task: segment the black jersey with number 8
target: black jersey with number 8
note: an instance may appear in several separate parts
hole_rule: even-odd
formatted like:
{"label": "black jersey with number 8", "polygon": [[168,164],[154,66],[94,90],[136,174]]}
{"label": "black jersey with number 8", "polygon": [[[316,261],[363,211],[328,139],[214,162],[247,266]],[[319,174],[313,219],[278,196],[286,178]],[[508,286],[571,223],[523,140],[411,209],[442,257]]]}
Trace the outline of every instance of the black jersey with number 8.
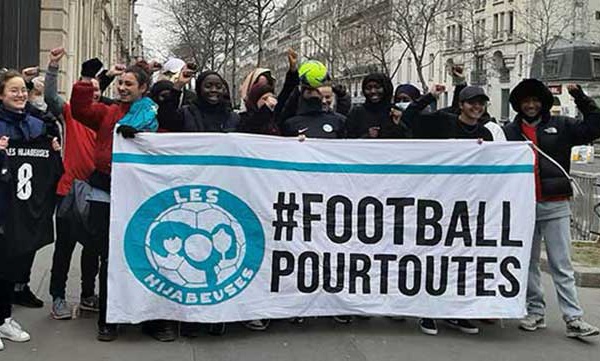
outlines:
{"label": "black jersey with number 8", "polygon": [[0,246],[0,250],[6,256],[11,257],[34,251],[54,241],[54,235],[53,216],[56,199],[56,190],[57,184],[63,172],[62,162],[59,153],[53,150],[51,140],[45,137],[32,142],[10,141],[6,152],[8,156],[5,166],[9,176],[5,178],[7,202],[7,215],[4,227],[4,244]]}

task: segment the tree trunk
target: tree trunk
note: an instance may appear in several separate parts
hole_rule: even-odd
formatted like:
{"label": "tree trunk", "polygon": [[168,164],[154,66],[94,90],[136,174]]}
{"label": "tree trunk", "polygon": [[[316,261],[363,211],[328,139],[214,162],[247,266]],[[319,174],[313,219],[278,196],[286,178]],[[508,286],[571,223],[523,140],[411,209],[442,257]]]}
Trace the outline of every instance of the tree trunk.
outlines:
{"label": "tree trunk", "polygon": [[424,93],[428,91],[428,85],[423,74],[423,69],[422,60],[417,57],[415,57],[415,65],[419,79],[420,82]]}

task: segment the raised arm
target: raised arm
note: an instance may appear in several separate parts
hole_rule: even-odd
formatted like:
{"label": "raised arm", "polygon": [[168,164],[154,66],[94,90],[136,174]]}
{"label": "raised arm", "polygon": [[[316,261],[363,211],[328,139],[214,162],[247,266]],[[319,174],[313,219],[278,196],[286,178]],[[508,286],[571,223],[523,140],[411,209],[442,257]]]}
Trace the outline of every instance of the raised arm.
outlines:
{"label": "raised arm", "polygon": [[49,55],[49,61],[47,71],[45,77],[44,99],[47,105],[49,110],[54,116],[59,117],[62,113],[66,102],[58,93],[58,88],[57,83],[58,79],[59,63],[65,52],[65,48],[56,48],[51,51]]}
{"label": "raised arm", "polygon": [[74,84],[71,97],[71,109],[73,117],[80,122],[94,131],[98,131],[105,115],[110,107],[99,102],[94,102],[93,99],[94,88],[91,80],[98,72],[102,68],[102,64],[98,59],[94,58],[87,61],[82,64],[81,76],[81,80]]}
{"label": "raised arm", "polygon": [[568,128],[571,134],[571,144],[576,145],[587,144],[592,142],[596,139],[600,137],[600,109],[594,101],[584,93],[579,85],[571,84],[567,86],[569,94],[573,97],[578,109],[583,114],[583,119],[581,120],[570,118],[567,123]]}
{"label": "raised arm", "polygon": [[274,112],[276,116],[282,112],[285,106],[287,101],[290,96],[298,86],[300,82],[299,80],[297,64],[298,60],[298,56],[296,52],[292,49],[288,49],[287,55],[288,59],[289,67],[282,90],[280,92],[277,97],[278,103],[275,108]]}
{"label": "raised arm", "polygon": [[400,124],[405,123],[403,125],[412,133],[414,138],[437,138],[441,128],[446,126],[445,122],[450,120],[450,115],[444,112],[439,111],[431,113],[425,111],[428,105],[435,101],[439,95],[445,91],[445,86],[436,84],[432,87],[432,91],[426,94],[417,100],[411,103],[403,112]]}

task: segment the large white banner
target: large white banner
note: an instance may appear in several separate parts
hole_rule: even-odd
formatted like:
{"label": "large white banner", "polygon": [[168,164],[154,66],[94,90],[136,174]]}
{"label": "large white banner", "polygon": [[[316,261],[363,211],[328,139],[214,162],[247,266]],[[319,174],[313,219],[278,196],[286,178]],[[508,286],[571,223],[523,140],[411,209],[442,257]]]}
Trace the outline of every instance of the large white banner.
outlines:
{"label": "large white banner", "polygon": [[201,322],[228,322],[254,319],[356,314],[423,316],[438,318],[517,318],[525,315],[526,284],[535,215],[533,153],[527,143],[508,142],[479,144],[474,140],[424,141],[308,140],[235,134],[141,134],[131,141],[115,136],[112,176],[108,322],[133,323],[151,319],[167,319]]}

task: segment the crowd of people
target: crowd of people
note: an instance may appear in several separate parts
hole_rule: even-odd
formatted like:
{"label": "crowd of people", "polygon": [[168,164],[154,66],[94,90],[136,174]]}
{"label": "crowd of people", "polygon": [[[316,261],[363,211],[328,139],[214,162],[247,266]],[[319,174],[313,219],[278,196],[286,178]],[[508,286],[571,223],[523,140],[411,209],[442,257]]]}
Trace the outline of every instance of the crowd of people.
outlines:
{"label": "crowd of people", "polygon": [[[207,70],[200,72],[194,64],[173,58],[165,63],[139,61],[130,66],[116,65],[106,70],[99,59],[89,59],[82,64],[79,79],[73,86],[69,102],[58,93],[59,65],[66,52],[62,47],[52,50],[43,76],[34,68],[0,71],[0,348],[4,349],[3,339],[18,342],[28,341],[31,335],[12,316],[12,304],[30,308],[42,308],[45,304],[29,288],[31,269],[37,250],[54,241],[54,249],[49,292],[52,298],[51,317],[57,320],[72,319],[73,309],[65,297],[66,282],[75,245],[82,243],[79,310],[98,312],[98,341],[112,341],[118,337],[118,325],[106,323],[112,145],[114,132],[126,138],[134,138],[138,132],[236,132],[304,138],[421,139],[478,139],[484,141],[531,141],[535,151],[536,220],[527,292],[527,316],[520,321],[520,329],[534,331],[545,328],[545,305],[540,272],[541,241],[545,241],[550,269],[568,337],[598,336],[599,330],[583,320],[570,258],[569,201],[573,193],[569,175],[571,146],[591,143],[600,136],[600,109],[576,84],[567,87],[580,112],[579,118],[551,115],[553,96],[544,83],[535,79],[524,79],[510,93],[510,102],[517,116],[503,127],[486,111],[489,98],[481,87],[467,85],[460,66],[450,70],[456,83],[451,107],[435,110],[436,100],[447,88],[435,83],[425,95],[413,84],[401,84],[394,89],[391,79],[383,73],[368,74],[362,82],[363,104],[355,104],[346,90],[327,75],[313,72],[325,66],[313,60],[298,64],[298,55],[292,50],[288,51],[289,68],[280,92],[276,93],[276,81],[270,69],[257,68],[247,76],[240,89],[241,109],[235,109],[227,81],[218,72]],[[51,203],[56,210],[56,237],[44,227],[39,232],[30,225],[40,225],[41,209],[19,209],[19,193],[27,186],[11,167],[11,148],[29,144],[48,147],[50,154],[62,158],[61,169],[47,170],[35,184],[50,183],[54,191],[38,195],[38,204]],[[144,323],[141,329],[159,341],[171,341],[180,335],[193,337],[201,331],[199,324],[158,320]],[[470,334],[479,333],[479,327],[471,320],[444,320],[449,326]],[[430,336],[439,333],[436,320],[423,318],[418,321],[421,330]],[[263,331],[269,327],[269,320],[253,320],[245,324],[249,329]],[[217,336],[225,333],[226,324],[209,324],[208,332]],[[111,99],[102,95],[116,81],[117,98]],[[336,316],[336,322],[351,323],[353,316]],[[99,280],[99,295],[95,292],[97,276]],[[304,319],[295,317],[291,322],[302,323]],[[191,90],[191,80],[195,78],[195,91]]]}

